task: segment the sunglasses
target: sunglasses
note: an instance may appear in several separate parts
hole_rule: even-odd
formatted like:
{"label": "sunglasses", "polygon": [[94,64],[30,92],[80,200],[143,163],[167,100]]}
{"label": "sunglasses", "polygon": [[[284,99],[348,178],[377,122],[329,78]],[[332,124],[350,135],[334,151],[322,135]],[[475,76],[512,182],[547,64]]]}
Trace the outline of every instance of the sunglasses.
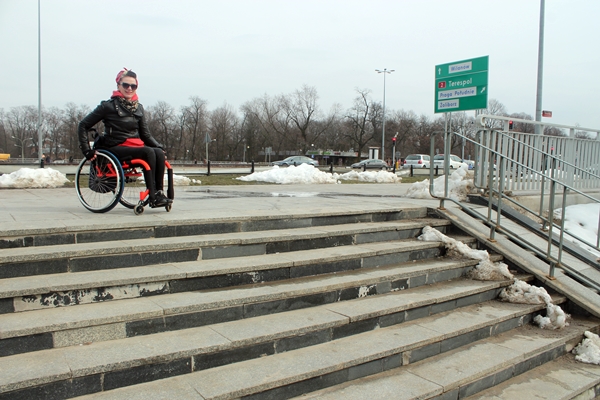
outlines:
{"label": "sunglasses", "polygon": [[130,88],[135,91],[137,89],[138,85],[134,84],[122,83],[121,84],[125,89],[129,89]]}

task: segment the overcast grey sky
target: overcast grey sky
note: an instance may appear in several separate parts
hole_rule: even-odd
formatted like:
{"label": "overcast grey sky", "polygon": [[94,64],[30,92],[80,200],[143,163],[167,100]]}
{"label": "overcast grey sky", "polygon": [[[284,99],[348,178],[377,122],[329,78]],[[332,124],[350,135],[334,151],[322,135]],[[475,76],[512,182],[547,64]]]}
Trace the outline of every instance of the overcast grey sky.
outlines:
{"label": "overcast grey sky", "polygon": [[[64,107],[67,102],[94,106],[110,95],[115,86],[114,77],[123,66],[138,72],[140,102],[149,107],[162,100],[176,108],[188,104],[191,95],[208,100],[209,110],[227,103],[237,109],[245,102],[266,94],[270,96],[293,92],[305,84],[317,88],[320,108],[326,113],[336,102],[347,110],[356,95],[355,88],[370,89],[374,100],[383,100],[383,76],[374,69],[395,69],[386,79],[386,109],[391,110],[410,110],[434,118],[435,65],[489,55],[489,96],[505,105],[509,113],[522,112],[535,115],[540,0],[218,0],[41,0],[42,72],[42,102],[44,107]],[[543,109],[553,111],[552,122],[600,129],[600,114],[595,94],[600,92],[600,80],[596,71],[600,63],[598,47],[600,4],[599,0],[547,0],[546,6]],[[15,106],[38,105],[38,81],[37,0],[0,0],[0,107],[6,111]]]}

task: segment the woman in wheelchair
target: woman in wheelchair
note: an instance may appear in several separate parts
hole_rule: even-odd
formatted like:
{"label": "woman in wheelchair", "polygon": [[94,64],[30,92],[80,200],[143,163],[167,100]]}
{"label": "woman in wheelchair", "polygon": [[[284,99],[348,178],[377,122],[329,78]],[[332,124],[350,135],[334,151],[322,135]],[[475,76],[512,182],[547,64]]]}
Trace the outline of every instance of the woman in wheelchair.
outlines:
{"label": "woman in wheelchair", "polygon": [[[163,185],[165,169],[165,155],[163,147],[150,133],[146,121],[142,104],[138,103],[138,97],[136,93],[138,85],[137,75],[131,70],[123,69],[116,76],[117,90],[113,92],[110,100],[103,101],[78,124],[78,137],[81,149],[87,160],[96,160],[96,149],[105,149],[114,154],[119,160],[136,159],[142,159],[148,163],[150,170],[144,170],[144,178],[149,194],[149,201],[150,207],[161,207],[168,206],[173,201],[163,193]],[[104,124],[104,134],[97,136],[94,148],[90,147],[88,133],[101,120]]]}

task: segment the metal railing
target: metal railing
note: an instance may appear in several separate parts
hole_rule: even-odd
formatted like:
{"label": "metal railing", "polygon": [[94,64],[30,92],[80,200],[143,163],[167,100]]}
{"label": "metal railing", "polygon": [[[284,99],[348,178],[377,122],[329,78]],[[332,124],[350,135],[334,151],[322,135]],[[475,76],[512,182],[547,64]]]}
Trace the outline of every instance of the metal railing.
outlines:
{"label": "metal railing", "polygon": [[[513,241],[533,252],[549,264],[549,276],[553,277],[556,266],[561,268],[594,290],[600,291],[600,284],[562,262],[564,242],[567,236],[595,250],[600,252],[600,239],[597,235],[595,244],[572,233],[565,233],[565,211],[568,195],[575,194],[590,203],[600,203],[598,199],[582,190],[600,188],[600,175],[593,165],[582,166],[573,164],[573,157],[566,157],[548,147],[536,147],[541,143],[556,143],[558,147],[567,149],[571,146],[581,146],[576,141],[556,140],[573,138],[559,138],[540,135],[518,134],[483,127],[473,139],[455,132],[447,132],[444,142],[444,155],[445,187],[443,196],[435,195],[433,179],[430,173],[430,195],[440,199],[440,209],[444,209],[444,201],[451,201],[459,205],[466,212],[484,222],[490,229],[489,240],[495,240],[495,232],[500,230]],[[456,200],[449,198],[448,189],[450,144],[454,135],[475,146],[476,162],[474,173],[474,185],[487,193],[488,201],[487,215],[483,215],[466,207]],[[545,249],[540,248],[506,229],[502,229],[502,210],[509,203],[525,214],[540,222],[540,230],[547,232],[547,245]],[[535,211],[508,194],[515,190],[531,190],[540,194],[539,207]],[[431,138],[431,155],[432,159],[435,139],[441,132],[436,132]],[[555,209],[561,212],[560,222],[556,222],[554,216]],[[493,216],[494,206],[496,209],[495,220]],[[600,232],[600,219],[597,225]],[[583,153],[574,153],[579,157]],[[557,228],[560,232],[555,235]]]}

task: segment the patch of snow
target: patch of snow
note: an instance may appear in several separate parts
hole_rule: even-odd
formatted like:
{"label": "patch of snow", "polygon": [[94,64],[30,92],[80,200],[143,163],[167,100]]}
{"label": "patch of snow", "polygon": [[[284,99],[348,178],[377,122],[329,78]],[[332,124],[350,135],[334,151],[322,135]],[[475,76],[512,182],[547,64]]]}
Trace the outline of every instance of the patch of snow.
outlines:
{"label": "patch of snow", "polygon": [[506,264],[501,262],[495,263],[491,262],[488,252],[484,250],[475,250],[463,243],[447,236],[427,225],[423,230],[423,234],[418,237],[419,240],[430,241],[441,241],[448,250],[449,255],[456,257],[461,257],[480,260],[479,264],[466,275],[470,278],[480,280],[493,280],[514,279],[513,284],[502,290],[499,296],[501,300],[514,303],[533,304],[546,304],[546,318],[539,315],[534,318],[534,322],[544,329],[560,329],[568,325],[569,316],[559,306],[552,304],[552,299],[545,289],[533,286],[514,277]]}
{"label": "patch of snow", "polygon": [[512,285],[504,289],[499,296],[501,300],[513,303],[530,304],[546,304],[546,318],[538,314],[533,320],[540,328],[553,330],[563,328],[569,325],[570,315],[565,313],[560,306],[553,304],[550,296],[544,288],[533,286],[516,278]]}
{"label": "patch of snow", "polygon": [[347,180],[345,181],[355,180],[361,182],[386,183],[401,183],[402,178],[393,173],[386,171],[354,171],[354,170],[340,175],[337,177],[341,180]]}
{"label": "patch of snow", "polygon": [[[600,257],[600,252],[593,248],[576,239],[570,235],[574,235],[591,244],[595,244],[597,240],[598,230],[598,224],[600,213],[600,203],[591,203],[589,204],[582,204],[565,207],[565,220],[564,224],[565,236],[565,240],[579,246],[592,254],[596,257]],[[554,218],[559,220],[562,219],[562,208],[554,210]],[[556,231],[561,232],[558,228]]]}
{"label": "patch of snow", "polygon": [[588,331],[584,333],[585,338],[572,350],[572,353],[576,355],[575,360],[586,363],[596,364],[600,365],[600,338],[598,335]]}
{"label": "patch of snow", "polygon": [[499,296],[501,300],[512,303],[531,304],[547,304],[551,303],[551,297],[544,288],[536,287],[528,284],[528,283],[521,280],[515,279],[512,285],[502,290]]}
{"label": "patch of snow", "polygon": [[507,264],[501,263],[493,263],[489,257],[489,253],[485,250],[478,250],[470,247],[464,243],[449,237],[429,226],[423,227],[423,233],[417,239],[427,241],[439,241],[443,243],[447,250],[447,256],[455,258],[466,258],[480,260],[479,264],[468,272],[468,277],[472,279],[483,280],[497,280],[512,279],[513,275],[509,272]]}
{"label": "patch of snow", "polygon": [[391,172],[385,171],[352,171],[342,174],[335,173],[331,174],[320,170],[308,164],[303,164],[296,166],[291,166],[282,168],[274,165],[271,169],[236,178],[243,181],[256,181],[279,184],[338,184],[343,180],[349,181],[353,180],[361,182],[378,183],[401,183],[401,178]]}
{"label": "patch of snow", "polygon": [[[466,166],[461,166],[448,177],[448,194],[449,198],[461,201],[465,200],[468,194],[473,190],[474,186],[473,180],[468,178],[473,173],[469,173]],[[429,192],[429,188],[430,182],[428,178],[422,181],[413,183],[407,192],[406,197],[413,198],[430,199],[432,198]],[[442,197],[444,196],[445,183],[445,176],[438,176],[433,183],[433,193],[435,196]]]}
{"label": "patch of snow", "polygon": [[546,311],[546,317],[542,317],[541,315],[537,315],[534,319],[534,322],[538,324],[540,328],[553,330],[562,328],[569,325],[567,320],[571,317],[563,311],[560,306],[556,305],[549,303],[551,304],[547,304]]}
{"label": "patch of snow", "polygon": [[242,181],[256,181],[280,184],[338,184],[337,174],[333,175],[319,170],[319,169],[308,164],[302,164],[297,166],[291,166],[283,168],[276,166],[268,170],[254,173],[236,178]]}
{"label": "patch of snow", "polygon": [[69,181],[65,175],[58,171],[51,168],[41,168],[37,169],[27,168],[22,168],[9,174],[0,175],[0,188],[52,188],[61,187],[68,183]]}

